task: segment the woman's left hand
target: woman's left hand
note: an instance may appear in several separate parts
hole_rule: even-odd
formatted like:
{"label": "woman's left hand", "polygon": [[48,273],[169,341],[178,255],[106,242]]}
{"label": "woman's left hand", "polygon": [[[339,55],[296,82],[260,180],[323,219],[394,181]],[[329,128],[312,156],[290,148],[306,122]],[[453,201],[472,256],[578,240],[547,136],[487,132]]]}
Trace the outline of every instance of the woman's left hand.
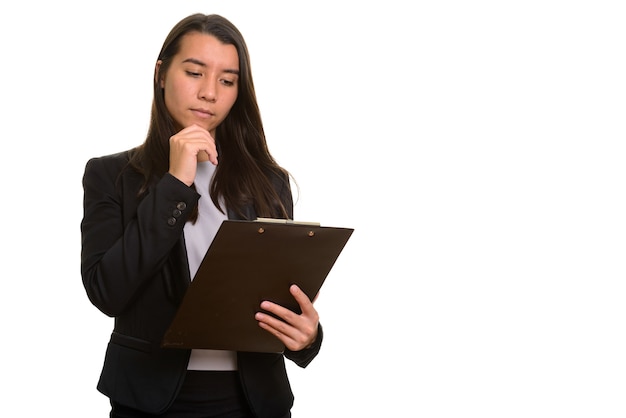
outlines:
{"label": "woman's left hand", "polygon": [[282,318],[282,321],[270,315],[258,311],[255,316],[256,320],[259,321],[259,326],[274,335],[284,344],[286,348],[292,351],[298,351],[308,347],[314,342],[317,336],[319,316],[311,301],[308,297],[296,284],[290,286],[290,292],[293,296],[299,305],[302,313],[299,315],[288,309],[272,302],[268,301],[263,301],[260,305],[262,309]]}

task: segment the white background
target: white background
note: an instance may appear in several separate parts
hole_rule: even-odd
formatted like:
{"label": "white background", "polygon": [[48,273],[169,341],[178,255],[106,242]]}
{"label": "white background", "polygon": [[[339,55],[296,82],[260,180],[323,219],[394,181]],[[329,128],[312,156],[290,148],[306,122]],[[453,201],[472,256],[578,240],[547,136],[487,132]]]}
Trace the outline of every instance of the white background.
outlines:
{"label": "white background", "polygon": [[1,343],[2,409],[14,416],[108,417],[108,402],[95,388],[113,321],[88,303],[79,274],[83,167],[89,157],[125,150],[143,141],[148,123],[153,65],[166,34],[179,19],[193,12],[220,13],[237,25],[248,41],[258,97],[271,150],[279,162],[293,173],[300,187],[295,219],[356,228],[316,302],[327,334],[322,352],[306,370],[288,366],[296,399],[293,417],[626,417],[625,253],[626,247],[625,149],[626,73],[626,17],[620,1],[406,1],[356,2],[220,1],[81,2],[43,1],[5,2],[0,6],[2,165]]}

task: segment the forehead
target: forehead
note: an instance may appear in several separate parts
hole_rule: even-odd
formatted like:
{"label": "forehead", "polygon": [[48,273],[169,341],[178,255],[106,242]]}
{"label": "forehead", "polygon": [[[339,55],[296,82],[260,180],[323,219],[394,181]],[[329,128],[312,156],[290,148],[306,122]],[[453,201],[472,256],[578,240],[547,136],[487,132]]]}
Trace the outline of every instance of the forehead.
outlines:
{"label": "forehead", "polygon": [[184,35],[181,39],[179,51],[177,55],[177,61],[181,62],[191,59],[202,62],[206,65],[217,65],[233,69],[239,69],[238,53],[234,45],[230,44],[224,44],[212,35],[196,32],[192,32]]}

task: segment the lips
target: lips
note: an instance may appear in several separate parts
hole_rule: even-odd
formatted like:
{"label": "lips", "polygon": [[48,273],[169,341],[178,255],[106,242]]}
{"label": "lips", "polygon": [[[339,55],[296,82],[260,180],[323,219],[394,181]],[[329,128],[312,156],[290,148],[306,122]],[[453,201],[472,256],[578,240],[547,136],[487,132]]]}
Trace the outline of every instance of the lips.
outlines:
{"label": "lips", "polygon": [[192,113],[201,118],[208,118],[214,116],[214,113],[207,109],[203,109],[197,108],[195,109],[191,109]]}

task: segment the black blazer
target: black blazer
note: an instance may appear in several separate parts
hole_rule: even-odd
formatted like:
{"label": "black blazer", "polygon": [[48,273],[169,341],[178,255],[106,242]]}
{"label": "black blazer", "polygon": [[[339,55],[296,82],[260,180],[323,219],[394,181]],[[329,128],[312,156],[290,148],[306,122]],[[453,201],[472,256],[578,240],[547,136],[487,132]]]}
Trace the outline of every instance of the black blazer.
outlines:
{"label": "black blazer", "polygon": [[[99,391],[118,403],[153,414],[165,412],[176,396],[185,376],[190,350],[161,348],[160,342],[176,311],[191,280],[182,229],[201,196],[197,192],[169,174],[164,175],[141,199],[136,198],[143,178],[127,166],[130,150],[122,153],[92,159],[87,162],[83,178],[84,198],[84,214],[81,224],[82,242],[81,271],[84,287],[91,302],[105,314],[115,318],[114,329],[107,349],[102,372],[97,387]],[[251,409],[257,417],[281,417],[288,413],[294,402],[285,367],[284,357],[305,368],[320,351],[323,336],[321,325],[317,340],[310,348],[297,352],[287,350],[282,353],[237,353],[240,380]],[[292,217],[293,203],[287,179],[276,178],[274,182],[276,189]],[[256,219],[254,207],[244,208],[248,219]],[[229,209],[228,218],[238,219]]]}

